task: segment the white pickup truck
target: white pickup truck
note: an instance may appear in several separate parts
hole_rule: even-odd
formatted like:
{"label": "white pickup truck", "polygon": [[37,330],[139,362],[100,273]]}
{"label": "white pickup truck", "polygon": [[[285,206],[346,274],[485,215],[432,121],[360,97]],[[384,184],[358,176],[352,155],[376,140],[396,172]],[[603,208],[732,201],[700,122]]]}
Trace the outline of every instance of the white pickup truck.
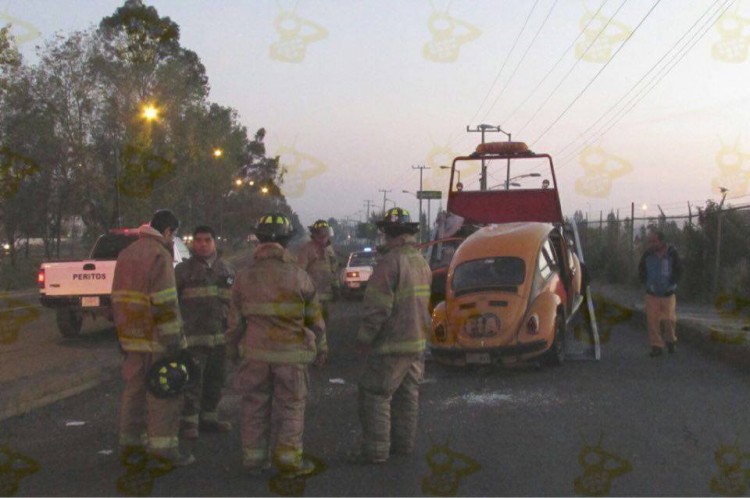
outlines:
{"label": "white pickup truck", "polygon": [[[117,229],[99,237],[95,243],[88,259],[84,260],[45,262],[41,264],[38,275],[41,304],[46,307],[56,309],[58,331],[66,338],[76,337],[80,333],[84,316],[102,316],[111,320],[110,296],[116,261],[120,251],[138,239],[138,228],[134,229]],[[189,251],[181,239],[175,238],[174,249],[174,265],[189,257]]]}

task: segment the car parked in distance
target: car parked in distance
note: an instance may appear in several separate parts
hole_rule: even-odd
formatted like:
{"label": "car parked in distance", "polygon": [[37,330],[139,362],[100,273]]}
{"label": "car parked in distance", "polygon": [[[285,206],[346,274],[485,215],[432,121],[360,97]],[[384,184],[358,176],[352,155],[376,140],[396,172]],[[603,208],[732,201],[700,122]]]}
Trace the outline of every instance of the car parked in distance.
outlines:
{"label": "car parked in distance", "polygon": [[349,255],[346,266],[341,270],[340,277],[341,286],[345,295],[363,294],[377,261],[377,253],[368,247],[361,251],[354,251]]}

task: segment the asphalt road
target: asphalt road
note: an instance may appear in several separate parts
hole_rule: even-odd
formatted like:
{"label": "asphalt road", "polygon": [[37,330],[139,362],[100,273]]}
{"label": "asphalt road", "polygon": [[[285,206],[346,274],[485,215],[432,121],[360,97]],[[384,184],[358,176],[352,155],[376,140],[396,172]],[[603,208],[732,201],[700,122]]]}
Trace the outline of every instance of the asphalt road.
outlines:
{"label": "asphalt road", "polygon": [[[0,495],[115,495],[119,494],[256,496],[261,495],[382,495],[746,495],[750,476],[750,435],[747,373],[727,366],[683,345],[675,355],[649,359],[642,325],[631,322],[618,323],[610,331],[601,362],[569,362],[559,368],[525,368],[510,370],[494,367],[455,369],[429,363],[422,393],[420,428],[415,455],[395,458],[380,466],[358,466],[347,463],[343,456],[358,438],[359,426],[356,416],[356,380],[360,363],[353,350],[360,302],[336,302],[329,334],[332,353],[328,366],[312,370],[312,394],[308,405],[305,452],[321,461],[320,473],[304,480],[280,481],[272,472],[255,479],[242,474],[238,428],[230,434],[201,436],[194,449],[198,464],[161,475],[158,465],[123,467],[118,456],[116,423],[121,383],[113,369],[112,379],[91,390],[22,416],[0,422]],[[237,398],[226,397],[221,408],[236,414]]]}

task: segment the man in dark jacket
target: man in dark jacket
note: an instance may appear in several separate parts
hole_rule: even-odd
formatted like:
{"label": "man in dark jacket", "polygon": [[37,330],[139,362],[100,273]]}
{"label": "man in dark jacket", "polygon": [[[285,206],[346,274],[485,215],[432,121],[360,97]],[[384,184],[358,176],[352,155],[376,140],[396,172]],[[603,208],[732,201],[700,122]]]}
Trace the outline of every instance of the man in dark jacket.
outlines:
{"label": "man in dark jacket", "polygon": [[669,353],[675,353],[676,331],[676,298],[675,294],[678,281],[681,275],[681,264],[679,256],[675,248],[665,242],[664,234],[657,230],[651,229],[647,236],[647,249],[639,263],[639,278],[646,286],[645,304],[649,337],[652,348],[650,356],[655,357],[661,355],[666,342]]}
{"label": "man in dark jacket", "polygon": [[176,285],[188,348],[193,358],[198,360],[201,376],[185,394],[186,405],[182,415],[181,436],[185,439],[197,439],[199,432],[229,432],[232,424],[218,419],[217,410],[225,380],[225,361],[224,332],[226,328],[232,284],[236,273],[231,265],[220,258],[217,252],[214,231],[210,226],[198,226],[193,230],[192,257],[178,264],[175,269]]}

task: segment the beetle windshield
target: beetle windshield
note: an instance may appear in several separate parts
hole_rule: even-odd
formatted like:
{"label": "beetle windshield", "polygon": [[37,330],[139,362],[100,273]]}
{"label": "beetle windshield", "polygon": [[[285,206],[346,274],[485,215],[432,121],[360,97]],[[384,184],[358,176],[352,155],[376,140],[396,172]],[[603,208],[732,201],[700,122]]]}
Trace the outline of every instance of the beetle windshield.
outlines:
{"label": "beetle windshield", "polygon": [[494,258],[486,258],[470,261],[457,266],[452,281],[452,289],[457,295],[484,290],[509,290],[515,292],[517,286],[521,285],[525,278],[525,264],[522,259],[515,257],[498,257]]}

